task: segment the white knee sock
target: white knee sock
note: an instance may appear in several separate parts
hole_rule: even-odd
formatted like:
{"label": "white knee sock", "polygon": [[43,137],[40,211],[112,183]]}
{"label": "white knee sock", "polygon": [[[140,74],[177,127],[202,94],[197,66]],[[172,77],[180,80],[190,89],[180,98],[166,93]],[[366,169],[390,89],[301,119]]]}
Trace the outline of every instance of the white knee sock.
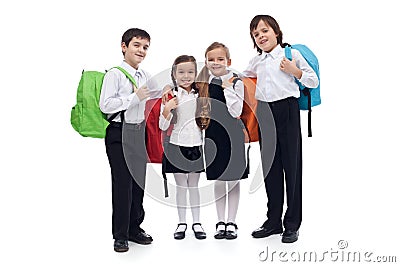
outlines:
{"label": "white knee sock", "polygon": [[[214,192],[216,204],[217,213],[218,221],[220,221],[225,222],[225,218],[226,198],[226,182],[224,181],[215,181],[214,186]],[[225,227],[220,225],[217,230],[223,230],[224,228]]]}
{"label": "white knee sock", "polygon": [[[190,204],[192,213],[193,223],[200,223],[200,194],[198,186],[199,179],[200,177],[200,173],[189,173],[188,176],[189,196]],[[203,231],[202,227],[199,225],[195,225],[194,228],[195,231]]]}
{"label": "white knee sock", "polygon": [[[187,199],[188,179],[187,174],[181,173],[174,173],[174,177],[176,182],[176,201],[178,213],[179,223],[185,223],[186,221],[186,215]],[[184,226],[179,226],[183,227],[184,230]]]}
{"label": "white knee sock", "polygon": [[[229,181],[228,183],[227,181],[228,189],[228,217],[227,222],[231,222],[235,223],[236,216],[237,214],[240,196],[240,182],[238,181]],[[229,226],[228,225],[227,230],[234,230],[234,226]]]}

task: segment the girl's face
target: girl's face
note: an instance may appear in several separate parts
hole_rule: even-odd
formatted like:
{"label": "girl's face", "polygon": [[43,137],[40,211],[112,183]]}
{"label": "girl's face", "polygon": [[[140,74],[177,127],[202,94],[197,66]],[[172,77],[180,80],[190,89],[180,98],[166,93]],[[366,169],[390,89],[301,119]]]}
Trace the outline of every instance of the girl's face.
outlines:
{"label": "girl's face", "polygon": [[254,29],[252,33],[255,41],[258,47],[263,51],[267,52],[271,52],[277,45],[277,35],[272,28],[268,25],[262,20],[261,19],[255,30]]}
{"label": "girl's face", "polygon": [[184,62],[177,65],[176,64],[176,69],[174,73],[174,77],[176,80],[177,85],[189,91],[191,90],[191,86],[194,81],[195,81],[196,73],[195,63],[193,62]]}
{"label": "girl's face", "polygon": [[209,70],[213,75],[218,77],[224,75],[228,72],[226,68],[231,65],[231,60],[227,58],[226,53],[226,51],[222,48],[216,48],[216,49],[209,51],[206,55],[206,65]]}
{"label": "girl's face", "polygon": [[125,43],[122,43],[121,48],[122,46],[122,50],[125,54],[124,58],[127,63],[133,67],[137,69],[139,64],[143,61],[146,56],[150,43],[147,39],[138,38],[134,36],[127,47]]}

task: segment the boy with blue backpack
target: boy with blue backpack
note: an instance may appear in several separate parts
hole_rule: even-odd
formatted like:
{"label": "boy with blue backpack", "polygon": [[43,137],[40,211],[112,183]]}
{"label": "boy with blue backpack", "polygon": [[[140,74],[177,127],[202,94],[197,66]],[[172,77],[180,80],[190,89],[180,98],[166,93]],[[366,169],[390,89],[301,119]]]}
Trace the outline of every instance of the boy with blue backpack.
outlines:
{"label": "boy with blue backpack", "polygon": [[114,240],[114,251],[119,252],[129,251],[128,240],[144,245],[149,244],[154,240],[140,226],[144,219],[143,201],[146,171],[147,157],[145,142],[145,117],[144,113],[146,101],[150,93],[147,87],[150,77],[147,72],[139,68],[139,64],[145,59],[150,43],[150,35],[144,30],[133,28],[126,31],[122,37],[121,46],[124,59],[120,66],[126,73],[117,68],[113,68],[105,74],[101,90],[99,105],[101,111],[107,115],[109,123],[106,129],[105,138],[106,151],[111,169],[112,181],[112,231]]}
{"label": "boy with blue backpack", "polygon": [[[268,15],[256,15],[250,23],[250,33],[253,43],[259,54],[253,58],[243,75],[247,77],[257,77],[257,84],[255,96],[258,101],[257,108],[257,116],[259,124],[259,130],[261,157],[263,168],[265,186],[268,200],[267,207],[267,219],[260,228],[256,229],[251,235],[255,238],[261,238],[276,234],[282,234],[282,243],[291,243],[297,241],[302,217],[302,143],[300,123],[300,110],[299,106],[300,92],[298,83],[308,88],[316,88],[319,84],[319,78],[317,74],[300,52],[295,49],[289,50],[292,58],[288,59],[289,53],[282,42],[282,31],[274,18]],[[287,208],[282,221],[285,186],[286,192]]]}

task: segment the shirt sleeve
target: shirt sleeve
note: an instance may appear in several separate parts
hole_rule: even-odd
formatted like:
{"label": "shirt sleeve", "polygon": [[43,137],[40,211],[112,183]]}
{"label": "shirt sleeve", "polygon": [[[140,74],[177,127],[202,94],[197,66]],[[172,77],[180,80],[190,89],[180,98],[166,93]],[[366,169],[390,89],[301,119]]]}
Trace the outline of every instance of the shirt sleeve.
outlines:
{"label": "shirt sleeve", "polygon": [[294,58],[295,58],[297,67],[301,70],[302,70],[302,76],[299,80],[300,83],[309,88],[315,88],[319,85],[319,80],[317,75],[304,58],[299,51],[292,49],[292,53]]}
{"label": "shirt sleeve", "polygon": [[255,78],[257,77],[256,66],[255,62],[256,58],[257,57],[255,57],[250,60],[248,65],[246,69],[241,73],[240,77],[244,77]]}
{"label": "shirt sleeve", "polygon": [[153,99],[162,97],[162,88],[160,88],[160,87],[156,78],[156,77],[151,76],[150,72],[144,71],[144,73],[146,77],[146,85],[149,91],[150,97],[150,99]]}
{"label": "shirt sleeve", "polygon": [[121,82],[118,74],[112,71],[108,71],[105,75],[102,86],[99,103],[100,109],[103,113],[108,114],[112,114],[127,109],[131,106],[139,104],[139,99],[135,92],[125,97],[118,94]]}
{"label": "shirt sleeve", "polygon": [[230,87],[225,88],[224,91],[224,95],[226,100],[226,104],[228,108],[228,112],[230,113],[232,117],[236,118],[240,116],[242,112],[244,95],[244,86],[242,81],[239,79],[236,83],[234,88]]}
{"label": "shirt sleeve", "polygon": [[164,110],[165,105],[161,104],[160,110],[159,123],[159,128],[164,131],[165,131],[169,128],[171,120],[172,120],[173,115],[171,112],[170,117],[170,119],[169,120],[165,118],[162,114]]}

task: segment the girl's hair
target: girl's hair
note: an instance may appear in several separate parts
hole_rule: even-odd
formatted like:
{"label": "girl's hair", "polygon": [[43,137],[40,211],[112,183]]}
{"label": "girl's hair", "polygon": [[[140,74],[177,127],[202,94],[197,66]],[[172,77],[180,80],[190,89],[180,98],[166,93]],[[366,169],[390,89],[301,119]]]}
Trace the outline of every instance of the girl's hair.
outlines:
{"label": "girl's hair", "polygon": [[[194,64],[195,68],[195,76],[197,76],[197,63],[194,57],[192,56],[186,55],[183,55],[179,56],[175,59],[171,69],[171,78],[173,82],[174,87],[174,91],[176,91],[178,90],[178,86],[175,79],[174,74],[176,74],[177,69],[177,65],[184,63],[190,62]],[[173,114],[173,116],[171,122],[172,124],[176,124],[177,120],[177,115],[175,110],[171,111]],[[193,82],[190,88],[194,89],[195,93],[198,93],[198,91],[195,80]]]}
{"label": "girl's hair", "polygon": [[[171,71],[171,78],[173,82],[174,86],[174,90],[177,91],[178,86],[175,79],[174,74],[176,74],[177,66],[179,64],[183,63],[190,62],[194,63],[195,69],[195,76],[197,76],[197,64],[196,60],[193,56],[185,55],[181,55],[174,60]],[[198,93],[198,90],[194,81],[191,86],[192,89],[194,89],[195,93]]]}
{"label": "girl's hair", "polygon": [[[147,39],[150,43],[150,35],[144,30],[137,28],[132,28],[130,29],[129,29],[124,33],[122,37],[121,44],[124,43],[128,47],[131,40],[135,37],[143,39]],[[123,54],[124,55],[125,55],[124,51]]]}
{"label": "girl's hair", "polygon": [[255,47],[260,55],[262,51],[257,45],[252,32],[257,28],[257,26],[261,20],[265,22],[268,26],[272,28],[273,30],[277,35],[277,43],[281,46],[283,46],[282,40],[283,38],[283,34],[281,30],[277,21],[272,17],[268,15],[257,15],[251,20],[250,25],[250,35],[254,45],[254,49]]}
{"label": "girl's hair", "polygon": [[[209,98],[209,84],[208,84],[210,76],[209,71],[206,65],[205,65],[200,72],[196,80],[196,82],[199,92],[199,96],[197,104],[196,113],[196,122],[200,129],[207,129],[209,125],[210,121],[210,112],[211,114],[210,106],[211,104]],[[230,57],[229,49],[222,43],[218,42],[214,42],[205,50],[205,58],[207,61],[207,54],[211,51],[216,49],[221,48],[225,51],[226,57],[229,61]]]}
{"label": "girl's hair", "polygon": [[[208,69],[205,65],[200,72],[197,78],[197,85],[199,89],[199,97],[208,97],[208,84],[210,75]],[[216,49],[221,48],[225,51],[227,59],[229,60],[230,58],[230,53],[228,47],[223,44],[223,43],[218,42],[214,42],[206,49],[205,54],[205,58],[207,58],[207,53],[211,51]]]}

